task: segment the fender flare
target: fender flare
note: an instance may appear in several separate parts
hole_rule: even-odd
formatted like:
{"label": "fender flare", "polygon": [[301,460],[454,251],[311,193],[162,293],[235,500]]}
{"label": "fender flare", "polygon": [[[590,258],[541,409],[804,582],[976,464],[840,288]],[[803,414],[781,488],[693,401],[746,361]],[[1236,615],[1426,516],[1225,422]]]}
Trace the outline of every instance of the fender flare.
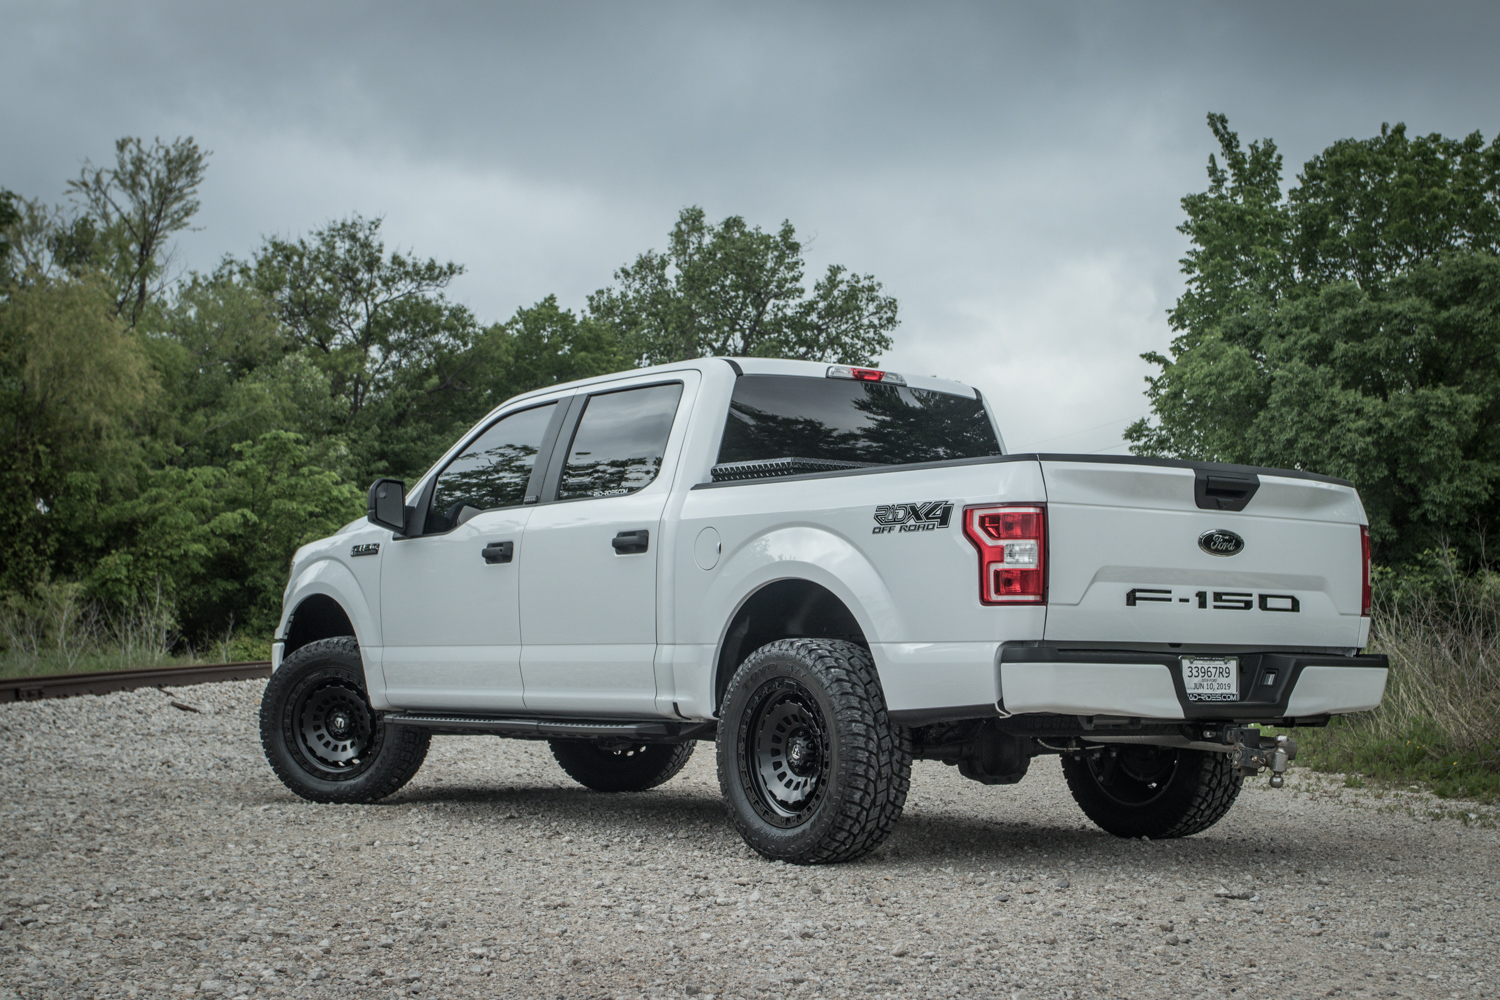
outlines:
{"label": "fender flare", "polygon": [[719,664],[732,623],[755,595],[771,584],[788,580],[805,581],[820,586],[838,599],[851,614],[868,644],[878,643],[900,616],[893,597],[873,564],[849,541],[835,533],[814,525],[788,526],[751,538],[731,552],[709,590],[705,606],[716,609],[706,620],[717,618],[717,631],[711,638],[712,650],[690,699],[700,705],[715,706]]}
{"label": "fender flare", "polygon": [[854,545],[840,535],[820,527],[803,525],[783,527],[748,540],[731,554],[710,590],[708,606],[721,608],[719,631],[714,650],[720,650],[730,623],[747,602],[762,588],[779,580],[801,579],[820,585],[838,597],[856,619],[868,643],[883,642],[877,621],[892,622],[900,616],[894,599],[873,564]]}
{"label": "fender flare", "polygon": [[335,559],[323,558],[306,565],[288,587],[283,603],[283,615],[277,630],[277,641],[285,640],[289,621],[295,612],[310,596],[321,595],[335,601],[349,619],[360,647],[366,675],[367,693],[377,710],[384,705],[385,682],[380,665],[380,633],[376,616],[372,613],[364,590],[350,570]]}

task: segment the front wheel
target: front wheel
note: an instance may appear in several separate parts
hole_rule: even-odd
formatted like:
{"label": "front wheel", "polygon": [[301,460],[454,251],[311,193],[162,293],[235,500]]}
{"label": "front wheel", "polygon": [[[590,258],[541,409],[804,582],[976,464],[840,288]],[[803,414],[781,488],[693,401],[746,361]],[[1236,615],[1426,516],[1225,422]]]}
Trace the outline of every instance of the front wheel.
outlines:
{"label": "front wheel", "polygon": [[1102,829],[1119,837],[1164,839],[1188,836],[1209,828],[1227,814],[1241,790],[1243,779],[1234,768],[1232,754],[1122,743],[1063,756],[1062,769],[1073,796],[1086,815]]}
{"label": "front wheel", "polygon": [[260,732],[264,752],[276,776],[297,795],[316,802],[366,803],[376,801],[397,791],[415,775],[427,753],[431,735],[426,731],[384,724],[372,709],[365,692],[364,671],[357,641],[351,636],[314,641],[296,650],[275,672],[268,683],[260,706]]}
{"label": "front wheel", "polygon": [[910,780],[911,746],[908,732],[890,721],[870,653],[851,642],[825,639],[787,639],[770,643],[751,654],[737,670],[726,691],[717,738],[718,777],[733,822],[751,848],[767,858],[805,864],[840,862],[860,857],[877,847],[891,832],[902,811]]}

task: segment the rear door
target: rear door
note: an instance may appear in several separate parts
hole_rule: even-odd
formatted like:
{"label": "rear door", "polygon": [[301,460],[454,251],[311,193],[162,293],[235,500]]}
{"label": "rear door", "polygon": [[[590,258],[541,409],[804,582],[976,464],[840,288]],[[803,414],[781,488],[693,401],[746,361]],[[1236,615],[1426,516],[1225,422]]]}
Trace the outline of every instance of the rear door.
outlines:
{"label": "rear door", "polygon": [[661,523],[681,434],[672,435],[677,414],[690,408],[684,391],[697,383],[697,371],[602,387],[574,404],[582,407],[572,431],[565,427],[546,489],[555,492],[531,513],[526,539],[527,561],[520,574],[522,661],[526,707],[533,712],[566,715],[655,715],[658,561],[661,544]]}
{"label": "rear door", "polygon": [[1048,504],[1048,608],[1045,634],[1048,641],[1226,646],[1351,648],[1364,645],[1369,623],[1362,615],[1363,585],[1361,527],[1367,521],[1355,489],[1342,481],[1296,473],[1225,466],[1086,461],[1065,456],[1042,456]]}

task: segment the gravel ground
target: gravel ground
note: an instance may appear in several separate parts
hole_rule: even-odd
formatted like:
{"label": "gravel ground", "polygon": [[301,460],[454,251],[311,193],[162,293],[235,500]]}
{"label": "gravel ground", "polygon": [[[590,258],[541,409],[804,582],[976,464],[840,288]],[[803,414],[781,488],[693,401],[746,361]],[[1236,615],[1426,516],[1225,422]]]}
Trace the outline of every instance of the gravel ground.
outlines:
{"label": "gravel ground", "polygon": [[306,804],[282,788],[262,759],[253,725],[261,681],[0,706],[0,998],[122,996],[497,997],[955,997],[1500,996],[1500,842],[1493,808],[1439,802],[1419,793],[1377,794],[1296,770],[1280,792],[1256,783],[1218,827],[1185,841],[1119,841],[1091,827],[1072,803],[1054,758],[1041,758],[1020,787],[980,787],[938,763],[918,762],[905,818],[877,855],[849,865],[812,869],[765,862],[747,851],[722,814],[710,745],[704,743],[681,776],[651,794],[592,794],[567,780],[542,744],[473,737],[439,737],[419,777],[385,804],[350,807]]}

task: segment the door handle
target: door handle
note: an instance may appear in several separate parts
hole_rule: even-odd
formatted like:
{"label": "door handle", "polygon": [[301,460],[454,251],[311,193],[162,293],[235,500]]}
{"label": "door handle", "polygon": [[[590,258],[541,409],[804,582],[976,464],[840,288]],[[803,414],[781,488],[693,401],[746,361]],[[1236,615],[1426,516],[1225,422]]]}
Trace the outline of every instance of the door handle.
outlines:
{"label": "door handle", "polygon": [[486,563],[492,564],[501,563],[508,563],[512,561],[514,553],[514,543],[510,541],[490,542],[483,548],[482,555]]}
{"label": "door handle", "polygon": [[612,545],[617,554],[630,554],[647,552],[649,545],[649,531],[645,529],[619,532],[612,540]]}

